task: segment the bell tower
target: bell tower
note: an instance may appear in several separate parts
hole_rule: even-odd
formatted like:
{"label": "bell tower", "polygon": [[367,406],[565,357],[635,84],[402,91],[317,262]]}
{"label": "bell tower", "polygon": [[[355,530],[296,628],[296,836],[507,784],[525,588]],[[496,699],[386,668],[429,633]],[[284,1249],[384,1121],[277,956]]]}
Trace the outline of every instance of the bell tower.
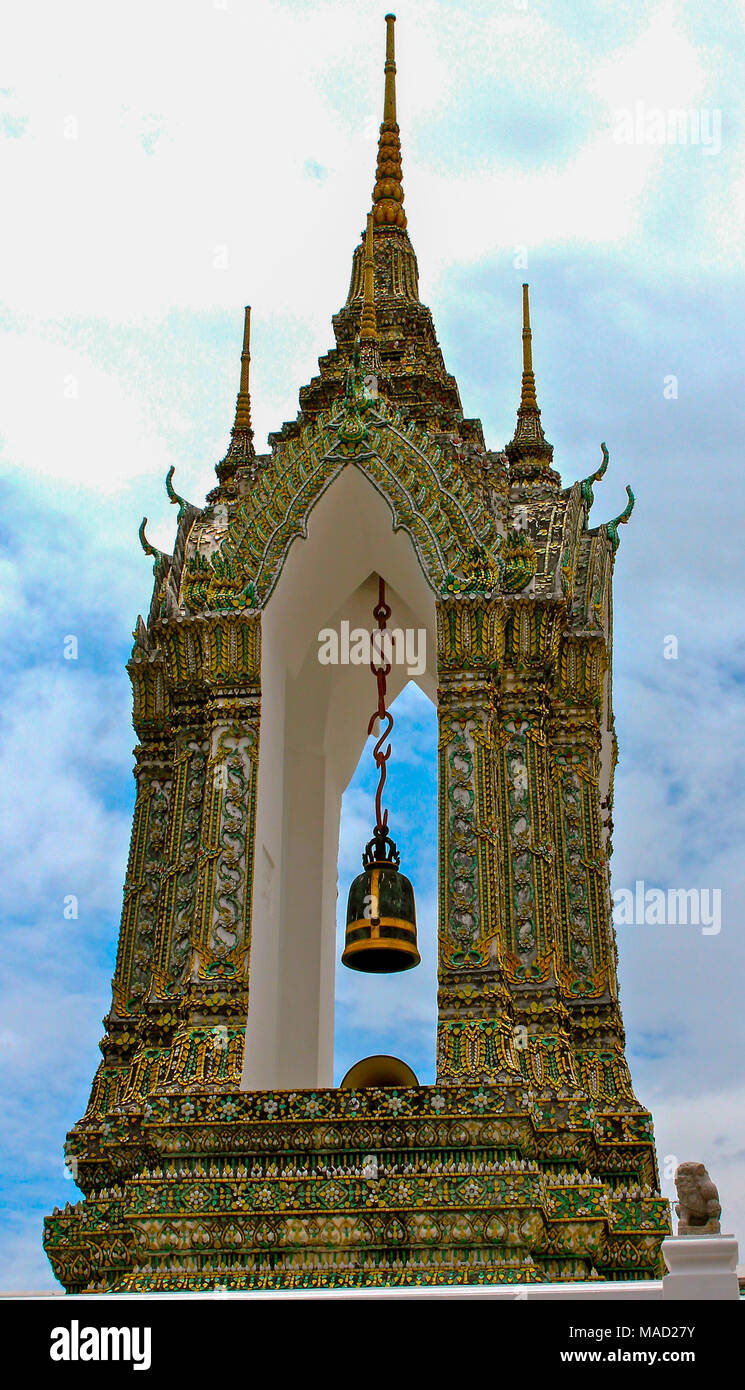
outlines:
{"label": "bell tower", "polygon": [[[591,528],[588,515],[609,454],[584,481],[564,487],[542,427],[534,376],[528,286],[522,288],[522,383],[515,433],[504,449],[487,449],[480,421],[466,418],[418,288],[417,262],[406,225],[392,16],[387,16],[384,104],[371,209],[354,255],[347,301],[333,319],[335,344],[299,396],[299,415],[269,436],[269,452],[256,453],[250,405],[250,310],[246,310],[234,425],[204,506],[186,502],[165,479],[178,517],[172,555],[140,541],[153,562],[154,588],[147,619],[138,618],[131,657],[137,792],[112,997],[88,1109],[68,1136],[66,1151],[84,1199],[45,1220],[45,1249],[68,1292],[522,1282],[657,1277],[670,1216],[659,1186],[650,1115],[635,1097],[625,1057],[609,881],[615,741],[611,694],[612,576],[621,527],[632,511]],[[372,686],[368,668],[319,664],[317,633],[344,620],[368,629],[376,599],[427,636],[427,666],[418,680],[438,711],[438,1010],[436,1084],[420,1086],[409,1067],[368,1058],[333,1087],[334,954],[340,803],[362,749]],[[380,813],[359,898],[351,894],[345,956],[374,955],[364,901],[388,899],[388,913],[371,912],[399,964],[415,910],[381,831]],[[392,703],[406,678],[392,665],[385,697]]]}

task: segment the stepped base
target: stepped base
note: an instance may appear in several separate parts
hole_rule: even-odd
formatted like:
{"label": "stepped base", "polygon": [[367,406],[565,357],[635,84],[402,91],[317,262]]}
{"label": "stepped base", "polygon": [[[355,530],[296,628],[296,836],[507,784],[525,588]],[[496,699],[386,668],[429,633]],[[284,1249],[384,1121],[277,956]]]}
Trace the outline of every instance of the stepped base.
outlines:
{"label": "stepped base", "polygon": [[111,1107],[104,1117],[90,1112],[69,1135],[67,1152],[86,1200],[46,1219],[44,1244],[56,1275],[69,1293],[222,1289],[536,1283],[597,1280],[650,1280],[665,1274],[659,1246],[670,1231],[668,1202],[657,1193],[651,1118],[641,1107],[602,1111],[583,1094],[554,1089],[537,1092],[514,1086],[460,1087],[171,1094]]}

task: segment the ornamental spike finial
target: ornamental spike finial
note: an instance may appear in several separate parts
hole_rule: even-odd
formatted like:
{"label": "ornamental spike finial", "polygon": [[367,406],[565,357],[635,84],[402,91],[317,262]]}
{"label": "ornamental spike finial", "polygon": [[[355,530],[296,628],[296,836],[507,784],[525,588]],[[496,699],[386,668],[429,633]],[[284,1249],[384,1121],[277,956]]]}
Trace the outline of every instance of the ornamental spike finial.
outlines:
{"label": "ornamental spike finial", "polygon": [[251,311],[250,306],[246,306],[244,313],[244,332],[241,359],[240,385],[237,398],[235,423],[233,433],[237,430],[248,430],[252,437],[249,383],[250,351],[250,319]]}
{"label": "ornamental spike finial", "polygon": [[537,401],[532,356],[532,333],[530,324],[529,285],[523,283],[522,374],[520,404],[518,408],[516,430],[505,451],[515,476],[526,469],[532,474],[548,470],[553,456],[553,447],[544,437]]}
{"label": "ornamental spike finial", "polygon": [[395,16],[390,14],[385,17],[387,32],[386,36],[385,87],[383,121],[380,128],[375,186],[373,192],[372,213],[377,226],[390,226],[405,230],[407,223],[403,205],[401,150],[396,111],[396,74],[394,29]]}
{"label": "ornamental spike finial", "polygon": [[240,383],[236,403],[235,421],[231,433],[231,441],[226,457],[216,466],[216,472],[221,484],[232,483],[237,468],[255,462],[249,383],[250,349],[250,306],[246,306],[244,316],[244,329],[241,359]]}
{"label": "ornamental spike finial", "polygon": [[384,122],[396,124],[396,80],[395,45],[395,15],[389,13],[385,16],[386,30],[386,59],[384,67],[385,79]]}
{"label": "ornamental spike finial", "polygon": [[373,216],[371,212],[367,218],[367,224],[364,248],[363,265],[363,303],[360,324],[360,342],[369,342],[377,339],[377,327],[375,301],[374,274]]}
{"label": "ornamental spike finial", "polygon": [[522,287],[523,293],[523,327],[522,332],[523,354],[523,368],[521,388],[521,407],[537,409],[537,402],[532,360],[532,334],[530,324],[529,295],[529,286],[526,282]]}

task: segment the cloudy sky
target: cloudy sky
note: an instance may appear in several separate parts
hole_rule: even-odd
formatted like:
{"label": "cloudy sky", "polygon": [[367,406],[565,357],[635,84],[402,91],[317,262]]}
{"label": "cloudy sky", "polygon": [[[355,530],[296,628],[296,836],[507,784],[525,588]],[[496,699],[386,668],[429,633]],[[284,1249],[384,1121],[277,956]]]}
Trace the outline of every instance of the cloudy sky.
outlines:
{"label": "cloudy sky", "polygon": [[[252,384],[257,443],[297,410],[297,393],[331,343],[330,316],[345,300],[351,256],[369,204],[381,107],[384,6],[367,0],[134,0],[125,7],[30,2],[5,8],[0,35],[0,261],[1,693],[0,760],[3,856],[0,1000],[2,1222],[0,1288],[50,1288],[54,1282],[40,1247],[42,1214],[77,1193],[63,1171],[62,1139],[87,1102],[112,972],[132,805],[130,699],[125,667],[135,618],[148,605],[152,574],[135,535],[144,512],[152,539],[170,550],[175,525],[162,480],[173,463],[179,492],[201,501],[232,424],[243,304],[252,303]],[[406,204],[422,285],[467,414],[481,416],[491,448],[511,437],[519,378],[519,283],[530,279],[539,403],[565,482],[588,474],[608,441],[612,469],[596,492],[596,522],[620,512],[627,480],[638,494],[636,512],[621,538],[615,586],[615,699],[621,758],[616,781],[614,885],[721,889],[721,932],[705,936],[697,926],[619,926],[622,996],[636,1093],[652,1107],[664,1170],[687,1158],[705,1160],[721,1191],[724,1227],[745,1239],[745,1082],[742,1071],[744,758],[742,304],[745,185],[741,79],[744,6],[578,0],[398,0],[397,49]],[[434,1023],[434,712],[412,687],[401,697],[394,788],[407,870],[416,883],[424,951],[423,968],[372,993],[339,979],[337,1072],[369,1050],[397,1051],[432,1079]],[[346,797],[339,871],[343,897],[368,825],[370,770],[364,762]],[[63,916],[68,894],[78,897],[78,919]],[[670,110],[684,118],[663,142]],[[77,638],[77,660],[64,658],[68,636]]]}

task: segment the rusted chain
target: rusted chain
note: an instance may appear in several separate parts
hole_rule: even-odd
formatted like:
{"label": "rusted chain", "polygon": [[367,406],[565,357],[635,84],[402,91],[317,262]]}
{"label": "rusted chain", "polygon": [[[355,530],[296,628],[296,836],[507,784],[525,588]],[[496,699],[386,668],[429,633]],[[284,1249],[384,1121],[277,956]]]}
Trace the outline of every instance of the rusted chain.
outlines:
{"label": "rusted chain", "polygon": [[[387,774],[386,764],[391,754],[391,744],[383,751],[383,745],[390,736],[394,723],[393,716],[386,707],[386,678],[391,670],[391,663],[387,661],[379,665],[375,662],[375,632],[372,636],[372,656],[370,667],[377,680],[378,705],[368,724],[368,737],[372,734],[377,721],[386,721],[386,727],[382,730],[373,750],[374,761],[379,770],[380,776],[375,799],[376,815],[376,830],[387,835],[388,810],[382,811],[382,796]],[[386,602],[385,591],[385,581],[379,577],[379,591],[378,602],[373,610],[373,616],[378,624],[378,632],[382,633],[386,631],[386,624],[392,610]],[[378,655],[382,658],[384,654],[381,641],[378,650]]]}

